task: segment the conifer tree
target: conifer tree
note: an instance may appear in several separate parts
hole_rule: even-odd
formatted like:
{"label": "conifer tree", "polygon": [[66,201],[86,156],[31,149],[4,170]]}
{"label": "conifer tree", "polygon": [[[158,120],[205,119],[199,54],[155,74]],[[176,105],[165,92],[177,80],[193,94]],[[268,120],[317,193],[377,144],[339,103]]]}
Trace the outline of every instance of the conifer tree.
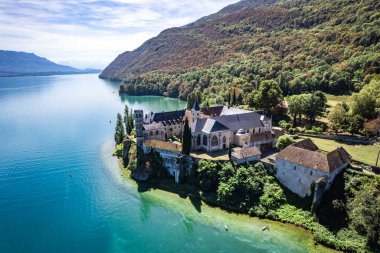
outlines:
{"label": "conifer tree", "polygon": [[237,104],[236,103],[236,88],[233,88],[232,104],[233,105]]}
{"label": "conifer tree", "polygon": [[124,119],[125,129],[126,131],[129,135],[129,110],[128,105],[125,105],[124,112],[124,116],[123,121]]}
{"label": "conifer tree", "polygon": [[183,135],[182,138],[182,153],[186,155],[189,155],[191,150],[191,138],[192,140],[191,132],[188,121],[187,117],[185,120]]}
{"label": "conifer tree", "polygon": [[117,119],[115,131],[114,137],[116,144],[121,144],[123,141],[125,137],[125,132],[124,128],[123,121],[122,117],[120,113],[117,114]]}

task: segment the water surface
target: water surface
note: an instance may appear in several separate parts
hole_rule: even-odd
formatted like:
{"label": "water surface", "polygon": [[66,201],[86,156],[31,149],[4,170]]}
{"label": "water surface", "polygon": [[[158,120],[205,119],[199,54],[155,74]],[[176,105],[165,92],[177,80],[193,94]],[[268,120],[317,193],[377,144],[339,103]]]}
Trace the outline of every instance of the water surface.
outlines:
{"label": "water surface", "polygon": [[[260,222],[254,223],[251,219],[241,218],[202,206],[202,213],[198,213],[191,203],[174,195],[159,191],[144,193],[139,193],[133,185],[122,180],[116,159],[112,157],[114,126],[117,112],[122,112],[126,103],[130,108],[143,109],[145,112],[182,109],[185,103],[175,99],[159,97],[118,97],[118,84],[98,79],[95,74],[59,76],[0,78],[0,252],[8,253],[19,252],[43,253],[78,252],[237,252],[302,252],[315,251],[310,234],[304,231],[288,225],[273,225],[270,233],[262,233]],[[227,233],[222,227],[226,223],[230,224],[232,230]]]}

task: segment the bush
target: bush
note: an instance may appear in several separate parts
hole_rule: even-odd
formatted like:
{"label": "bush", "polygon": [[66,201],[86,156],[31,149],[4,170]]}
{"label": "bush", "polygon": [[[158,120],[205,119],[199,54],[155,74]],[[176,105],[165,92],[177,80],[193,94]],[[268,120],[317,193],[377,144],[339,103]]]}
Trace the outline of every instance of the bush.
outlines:
{"label": "bush", "polygon": [[287,135],[282,135],[284,136],[279,137],[278,142],[277,140],[276,147],[280,150],[281,150],[285,148],[293,143],[295,143],[295,140],[291,137]]}
{"label": "bush", "polygon": [[278,123],[281,128],[287,131],[288,131],[292,128],[292,124],[288,122],[284,121],[286,120],[280,120],[282,121],[278,121],[280,122]]}

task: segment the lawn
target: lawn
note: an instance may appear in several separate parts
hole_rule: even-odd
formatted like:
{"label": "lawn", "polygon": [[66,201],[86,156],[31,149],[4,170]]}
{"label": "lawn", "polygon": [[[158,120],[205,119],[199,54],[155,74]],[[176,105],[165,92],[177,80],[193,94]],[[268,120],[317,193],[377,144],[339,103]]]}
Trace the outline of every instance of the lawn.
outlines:
{"label": "lawn", "polygon": [[339,103],[345,102],[348,103],[351,101],[351,96],[349,95],[339,95],[325,94],[327,99],[327,104],[332,107],[336,106]]}
{"label": "lawn", "polygon": [[309,137],[321,150],[329,152],[339,147],[343,147],[352,157],[352,159],[371,165],[376,165],[376,161],[378,153],[380,149],[380,146],[370,145],[351,145],[343,143],[341,143],[331,140],[317,138],[313,138]]}

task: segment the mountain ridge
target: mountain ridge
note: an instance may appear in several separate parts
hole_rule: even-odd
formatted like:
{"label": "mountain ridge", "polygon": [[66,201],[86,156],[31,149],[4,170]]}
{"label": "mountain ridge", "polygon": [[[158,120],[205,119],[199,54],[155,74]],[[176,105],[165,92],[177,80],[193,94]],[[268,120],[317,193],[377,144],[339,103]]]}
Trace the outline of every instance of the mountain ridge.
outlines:
{"label": "mountain ridge", "polygon": [[219,12],[200,19],[185,26],[163,30],[158,36],[148,40],[135,50],[122,53],[101,73],[100,78],[123,80],[120,92],[135,95],[163,95],[185,99],[192,90],[198,90],[208,95],[216,96],[220,100],[232,85],[240,89],[246,94],[257,88],[263,80],[276,80],[280,85],[285,95],[319,90],[332,93],[348,93],[360,90],[375,75],[380,73],[380,2],[373,0],[356,1],[352,0],[301,0],[263,1],[247,0],[225,7]]}
{"label": "mountain ridge", "polygon": [[38,56],[33,53],[22,52],[18,51],[0,50],[0,76],[3,77],[17,76],[40,75],[54,75],[61,74],[92,73],[96,73],[100,71],[92,69],[83,70],[77,69],[69,66],[57,64],[43,57]]}

